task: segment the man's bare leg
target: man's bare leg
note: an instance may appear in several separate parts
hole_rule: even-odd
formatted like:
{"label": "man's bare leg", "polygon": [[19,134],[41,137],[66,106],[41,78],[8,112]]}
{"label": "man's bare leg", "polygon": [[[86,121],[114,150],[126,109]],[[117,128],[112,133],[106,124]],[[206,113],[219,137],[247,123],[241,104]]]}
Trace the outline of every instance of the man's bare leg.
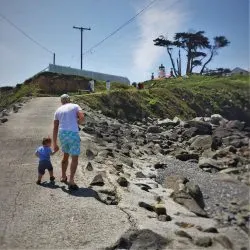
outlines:
{"label": "man's bare leg", "polygon": [[69,184],[71,185],[75,185],[74,178],[75,174],[78,164],[78,156],[72,156],[72,159],[70,167],[70,177]]}
{"label": "man's bare leg", "polygon": [[69,154],[68,153],[64,153],[63,158],[61,162],[62,174],[61,180],[66,180],[67,176],[66,173],[68,165]]}

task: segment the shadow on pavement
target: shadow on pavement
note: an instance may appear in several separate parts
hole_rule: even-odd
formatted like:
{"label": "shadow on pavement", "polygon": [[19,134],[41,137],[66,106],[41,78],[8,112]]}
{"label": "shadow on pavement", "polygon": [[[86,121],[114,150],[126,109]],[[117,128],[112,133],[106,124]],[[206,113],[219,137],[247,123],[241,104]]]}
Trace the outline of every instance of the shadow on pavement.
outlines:
{"label": "shadow on pavement", "polygon": [[54,183],[48,182],[44,182],[39,185],[46,188],[56,189],[60,188],[62,191],[70,195],[78,197],[89,197],[94,198],[100,202],[106,204],[105,201],[102,200],[96,191],[90,188],[84,188],[80,187],[78,190],[72,191],[67,188],[63,185],[64,186],[60,186]]}
{"label": "shadow on pavement", "polygon": [[40,186],[53,189],[61,188],[61,186],[54,184],[56,183],[50,182],[46,182],[46,181],[42,183],[41,182]]}
{"label": "shadow on pavement", "polygon": [[92,197],[98,200],[99,202],[100,200],[99,196],[97,192],[90,188],[81,188],[81,186],[78,190],[72,191],[71,191],[65,188],[65,186],[62,186],[61,188],[63,192],[65,192],[73,196],[82,197]]}

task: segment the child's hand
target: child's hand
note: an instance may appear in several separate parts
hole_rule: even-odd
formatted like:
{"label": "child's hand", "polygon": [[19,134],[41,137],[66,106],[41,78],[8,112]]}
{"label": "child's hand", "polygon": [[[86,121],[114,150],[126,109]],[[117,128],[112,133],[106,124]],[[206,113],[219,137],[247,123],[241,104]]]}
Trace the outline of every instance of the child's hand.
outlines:
{"label": "child's hand", "polygon": [[59,149],[59,147],[57,145],[55,148],[54,146],[54,151],[50,154],[52,155],[56,153]]}

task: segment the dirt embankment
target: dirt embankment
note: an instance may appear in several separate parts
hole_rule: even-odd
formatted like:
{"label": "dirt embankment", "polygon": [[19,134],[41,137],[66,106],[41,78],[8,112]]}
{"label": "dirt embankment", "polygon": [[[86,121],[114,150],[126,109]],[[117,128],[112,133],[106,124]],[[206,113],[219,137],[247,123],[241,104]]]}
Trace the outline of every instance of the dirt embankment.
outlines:
{"label": "dirt embankment", "polygon": [[40,94],[61,94],[67,92],[76,92],[79,90],[87,90],[88,88],[89,79],[83,77],[77,76],[65,75],[61,74],[57,74],[49,72],[44,72],[25,81],[23,85],[27,85],[36,84],[39,89]]}

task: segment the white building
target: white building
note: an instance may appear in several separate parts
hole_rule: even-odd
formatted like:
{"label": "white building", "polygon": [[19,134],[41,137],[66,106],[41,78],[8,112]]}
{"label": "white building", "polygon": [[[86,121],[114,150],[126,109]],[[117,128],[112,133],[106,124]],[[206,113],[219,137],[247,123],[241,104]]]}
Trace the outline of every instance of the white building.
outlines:
{"label": "white building", "polygon": [[119,76],[108,74],[98,72],[83,70],[78,69],[69,67],[62,66],[51,64],[49,64],[49,66],[48,71],[54,73],[70,75],[76,75],[81,76],[99,81],[105,81],[105,83],[108,79],[111,82],[115,82],[127,84],[129,85],[130,83],[129,79],[127,77]]}
{"label": "white building", "polygon": [[231,71],[231,75],[237,75],[235,74],[240,75],[249,75],[249,71],[243,69],[238,67],[235,68]]}

